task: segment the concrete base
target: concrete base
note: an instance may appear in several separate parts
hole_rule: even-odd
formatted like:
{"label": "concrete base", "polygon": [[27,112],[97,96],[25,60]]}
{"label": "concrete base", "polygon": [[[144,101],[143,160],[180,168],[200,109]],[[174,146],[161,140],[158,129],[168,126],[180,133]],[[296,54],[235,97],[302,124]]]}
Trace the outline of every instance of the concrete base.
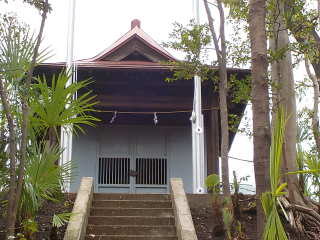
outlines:
{"label": "concrete base", "polygon": [[86,227],[90,213],[91,204],[92,204],[94,185],[94,181],[92,177],[84,177],[81,181],[77,196],[74,205],[72,213],[76,213],[70,221],[67,228],[65,235],[64,240],[83,240],[86,232]]}
{"label": "concrete base", "polygon": [[170,183],[170,194],[173,206],[173,208],[175,219],[177,230],[177,235],[179,240],[197,240],[197,237],[192,218],[187,198],[185,192],[182,180],[181,178],[171,178]]}
{"label": "concrete base", "polygon": [[[213,195],[212,193],[206,194],[192,194],[188,193],[186,194],[190,209],[197,208],[208,208],[212,207],[212,203]],[[222,195],[219,195],[218,200],[220,202],[224,202],[224,199]]]}

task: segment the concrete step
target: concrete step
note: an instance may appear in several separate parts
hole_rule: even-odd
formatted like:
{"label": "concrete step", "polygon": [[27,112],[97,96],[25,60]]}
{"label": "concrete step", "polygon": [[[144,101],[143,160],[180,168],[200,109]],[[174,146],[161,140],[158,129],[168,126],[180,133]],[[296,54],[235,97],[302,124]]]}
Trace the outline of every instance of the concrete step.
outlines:
{"label": "concrete step", "polygon": [[95,208],[91,208],[90,216],[151,216],[164,217],[168,217],[173,216],[173,212],[172,208],[97,208],[93,207]]}
{"label": "concrete step", "polygon": [[146,235],[142,236],[128,235],[116,236],[118,235],[108,235],[110,236],[102,235],[86,235],[84,239],[85,240],[178,240],[178,237],[159,236],[150,236]]}
{"label": "concrete step", "polygon": [[127,193],[129,194],[123,193],[94,193],[93,199],[96,200],[170,200],[170,194],[147,194],[141,193],[143,194]]}
{"label": "concrete step", "polygon": [[175,220],[173,214],[172,203],[170,198],[170,194],[134,194],[112,193],[94,193],[92,205],[87,227],[86,232],[85,240],[143,240],[178,240],[176,233]]}
{"label": "concrete step", "polygon": [[95,200],[95,198],[92,202],[92,207],[95,208],[104,208],[102,207],[109,208],[172,208],[172,204],[171,201],[167,200],[163,200],[159,201],[155,200]]}
{"label": "concrete step", "polygon": [[175,224],[174,217],[159,217],[133,216],[109,216],[105,217],[99,216],[89,216],[88,223],[88,225],[147,225],[151,225],[155,226],[162,225],[166,226],[169,225],[173,225]]}
{"label": "concrete step", "polygon": [[87,235],[91,234],[98,235],[133,235],[137,236],[141,235],[158,236],[176,236],[176,230],[175,226],[146,226],[126,225],[128,226],[116,225],[109,226],[101,225],[88,225],[87,228],[86,233]]}

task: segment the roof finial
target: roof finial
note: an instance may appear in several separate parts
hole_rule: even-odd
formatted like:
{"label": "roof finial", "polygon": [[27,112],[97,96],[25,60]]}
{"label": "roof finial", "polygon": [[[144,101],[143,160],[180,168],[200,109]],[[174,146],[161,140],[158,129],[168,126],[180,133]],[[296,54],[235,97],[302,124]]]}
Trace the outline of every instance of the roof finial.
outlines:
{"label": "roof finial", "polygon": [[140,28],[141,24],[140,20],[136,19],[135,19],[131,21],[131,29],[132,29],[137,26]]}

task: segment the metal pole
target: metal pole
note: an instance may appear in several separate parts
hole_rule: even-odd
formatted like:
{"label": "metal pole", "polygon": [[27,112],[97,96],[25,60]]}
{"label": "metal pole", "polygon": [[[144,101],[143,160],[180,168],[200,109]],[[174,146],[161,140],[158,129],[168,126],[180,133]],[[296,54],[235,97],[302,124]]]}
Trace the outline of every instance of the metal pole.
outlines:
{"label": "metal pole", "polygon": [[[67,49],[67,53],[66,66],[67,70],[73,71],[72,70],[73,62],[74,58],[73,60],[74,40],[74,30],[75,12],[75,0],[69,0],[69,9],[68,28]],[[72,79],[70,78],[67,84],[68,87],[72,82]]]}
{"label": "metal pole", "polygon": [[[202,114],[201,91],[201,78],[198,76],[194,76],[194,110],[192,115],[190,119],[192,122],[192,131],[193,161],[193,168],[195,167],[197,170],[193,169],[193,189],[194,193],[203,194],[204,192],[204,138],[203,119]],[[196,24],[198,25],[200,24],[199,11],[199,0],[195,0],[196,2],[196,8],[194,13],[195,15]]]}
{"label": "metal pole", "polygon": [[[66,70],[68,72],[73,70],[72,65],[73,67],[73,63],[74,37],[74,32],[75,10],[75,0],[69,0],[69,9],[68,28],[67,49]],[[61,146],[65,149],[62,155],[60,165],[65,163],[71,160],[72,156],[72,136],[70,131],[61,127]],[[72,75],[65,86],[67,87],[72,84]],[[65,186],[65,189],[68,193],[70,190],[70,185],[69,183]]]}

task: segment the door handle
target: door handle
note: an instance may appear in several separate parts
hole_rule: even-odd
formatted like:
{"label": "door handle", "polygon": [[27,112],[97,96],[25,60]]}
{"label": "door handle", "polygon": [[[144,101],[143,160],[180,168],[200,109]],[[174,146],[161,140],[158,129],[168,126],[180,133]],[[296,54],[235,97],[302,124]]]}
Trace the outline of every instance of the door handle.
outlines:
{"label": "door handle", "polygon": [[130,169],[129,171],[129,175],[132,176],[137,176],[138,175],[137,171]]}

